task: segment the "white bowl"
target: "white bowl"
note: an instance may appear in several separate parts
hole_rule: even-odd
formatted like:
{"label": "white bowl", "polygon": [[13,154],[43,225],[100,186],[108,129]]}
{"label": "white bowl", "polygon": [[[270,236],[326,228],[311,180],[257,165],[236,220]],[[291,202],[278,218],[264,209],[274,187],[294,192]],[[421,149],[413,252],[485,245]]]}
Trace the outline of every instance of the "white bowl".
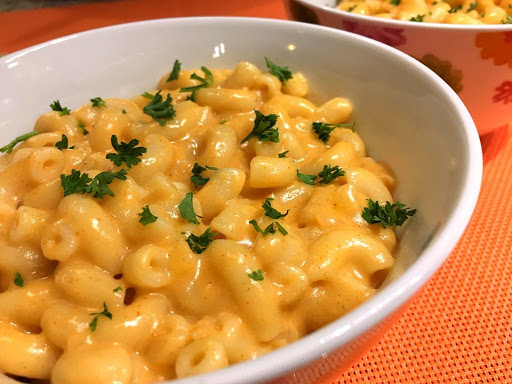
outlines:
{"label": "white bowl", "polygon": [[57,98],[66,106],[76,108],[94,97],[131,97],[156,86],[158,80],[178,57],[186,67],[233,67],[239,60],[249,60],[264,68],[264,56],[307,75],[312,88],[311,97],[318,102],[339,94],[353,100],[358,131],[364,140],[371,156],[389,163],[400,182],[394,197],[419,210],[417,214],[399,233],[401,243],[396,254],[397,266],[383,288],[372,298],[342,318],[290,345],[255,360],[238,364],[216,372],[183,380],[182,383],[254,383],[277,377],[316,361],[315,370],[308,371],[311,381],[333,366],[348,365],[374,341],[379,329],[385,328],[395,312],[414,295],[444,261],[462,234],[470,218],[477,199],[481,180],[482,160],[479,139],[469,113],[454,92],[432,72],[407,55],[375,41],[333,29],[292,22],[258,19],[226,18],[193,18],[160,20],[121,25],[67,36],[0,58],[0,142],[8,142],[18,134],[31,130],[37,117],[48,110],[48,105]]}
{"label": "white bowl", "polygon": [[337,0],[284,0],[288,12],[294,20],[327,26],[366,36],[389,45],[406,53],[422,62],[446,81],[460,97],[470,112],[480,134],[485,134],[512,122],[512,80],[511,76],[512,62],[512,24],[480,25],[445,24],[397,20],[356,14],[336,9]]}

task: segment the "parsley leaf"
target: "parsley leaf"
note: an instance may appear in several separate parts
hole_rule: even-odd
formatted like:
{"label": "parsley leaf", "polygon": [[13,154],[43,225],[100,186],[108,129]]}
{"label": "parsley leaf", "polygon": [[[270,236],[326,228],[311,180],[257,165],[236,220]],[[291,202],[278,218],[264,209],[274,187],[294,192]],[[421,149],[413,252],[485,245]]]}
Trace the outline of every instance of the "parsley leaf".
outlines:
{"label": "parsley leaf", "polygon": [[462,4],[459,4],[457,7],[453,8],[452,7],[449,11],[448,9],[448,13],[455,13],[460,10],[462,9]]}
{"label": "parsley leaf", "polygon": [[316,175],[301,174],[297,169],[297,178],[301,181],[306,184],[313,185],[315,185],[315,181],[317,177]]}
{"label": "parsley leaf", "polygon": [[148,92],[144,92],[144,93],[140,95],[146,98],[151,99],[151,100],[154,99],[154,95]]}
{"label": "parsley leaf", "polygon": [[[512,16],[511,16],[507,14],[506,16],[506,20],[501,21],[502,24],[512,24]],[[484,16],[485,15],[481,16],[484,17]],[[510,8],[510,5],[509,6]]]}
{"label": "parsley leaf", "polygon": [[319,122],[313,122],[312,126],[313,130],[324,143],[327,143],[330,137],[331,132],[336,128],[344,127],[349,128],[351,128],[353,132],[354,130],[355,123],[334,124],[330,124]]}
{"label": "parsley leaf", "polygon": [[264,203],[263,203],[262,207],[265,211],[265,216],[267,216],[274,219],[277,219],[285,217],[289,213],[289,209],[287,212],[283,214],[271,207],[271,202],[275,199],[271,198],[266,198]]}
{"label": "parsley leaf", "polygon": [[139,223],[140,223],[145,226],[151,223],[153,223],[157,221],[158,217],[152,214],[148,205],[146,204],[141,213],[137,214],[142,218],[140,218]]}
{"label": "parsley leaf", "polygon": [[280,232],[281,232],[285,237],[288,233],[284,227],[276,221],[275,224]]}
{"label": "parsley leaf", "polygon": [[278,78],[283,84],[288,80],[293,78],[292,72],[291,72],[287,66],[279,66],[274,63],[266,57],[265,58],[266,64],[268,69],[270,73]]}
{"label": "parsley leaf", "polygon": [[375,202],[368,198],[368,207],[365,207],[362,213],[362,217],[370,224],[380,223],[386,229],[386,225],[393,226],[400,226],[410,217],[416,213],[416,209],[411,210],[398,201],[393,204],[391,204],[388,200],[385,205],[379,205],[378,201]]}
{"label": "parsley leaf", "polygon": [[162,102],[163,99],[161,95],[159,90],[157,93],[149,104],[142,109],[144,113],[150,116],[162,126],[164,126],[168,120],[173,119],[176,113],[172,104],[172,98],[168,93],[166,100]]}
{"label": "parsley leaf", "polygon": [[74,169],[71,171],[71,175],[67,175],[61,174],[60,176],[61,180],[61,184],[64,191],[64,197],[74,193],[84,193],[86,186],[93,180],[85,173],[83,174],[79,171]]}
{"label": "parsley leaf", "polygon": [[61,105],[59,100],[55,100],[51,105],[50,103],[50,108],[54,111],[58,111],[60,116],[68,115],[70,114],[70,110],[66,107],[63,108]]}
{"label": "parsley leaf", "polygon": [[115,179],[126,180],[127,171],[126,169],[122,169],[116,172],[110,172],[108,171],[102,172],[95,176],[89,184],[85,188],[83,193],[91,194],[95,198],[103,199],[104,195],[115,196],[114,192],[108,187]]}
{"label": "parsley leaf", "polygon": [[274,222],[270,223],[265,229],[266,230],[262,230],[259,226],[256,220],[252,220],[248,222],[253,225],[254,229],[259,233],[260,233],[264,236],[265,236],[269,234],[274,234],[277,232],[276,231],[274,227]]}
{"label": "parsley leaf", "polygon": [[178,61],[180,60],[175,60],[172,71],[171,72],[166,82],[170,82],[170,81],[178,79],[179,73],[181,69],[181,62]]}
{"label": "parsley leaf", "polygon": [[106,103],[105,102],[102,98],[98,97],[94,98],[89,100],[92,102],[92,106],[95,107],[101,108],[102,107],[106,107]]}
{"label": "parsley leaf", "polygon": [[283,152],[278,154],[278,157],[280,158],[284,158],[288,157],[286,156],[289,151],[285,151]]}
{"label": "parsley leaf", "polygon": [[194,184],[196,188],[200,185],[204,185],[205,184],[209,181],[208,177],[201,176],[201,173],[207,170],[207,169],[214,170],[218,170],[218,168],[207,166],[203,167],[198,164],[199,163],[194,163],[192,171],[193,175],[191,176],[191,180]]}
{"label": "parsley leaf", "polygon": [[179,205],[179,210],[182,217],[184,219],[188,220],[190,223],[199,224],[197,217],[203,218],[202,217],[196,214],[194,210],[193,203],[193,196],[192,192],[188,192],[183,200]]}
{"label": "parsley leaf", "polygon": [[254,121],[254,125],[253,130],[241,141],[241,145],[248,140],[253,137],[258,137],[259,140],[264,141],[279,142],[279,136],[277,128],[273,128],[277,121],[277,115],[273,114],[268,115],[264,115],[255,109],[256,117]]}
{"label": "parsley leaf", "polygon": [[89,327],[92,332],[96,331],[97,326],[98,318],[102,316],[104,316],[110,319],[112,319],[112,315],[109,311],[105,302],[103,304],[104,311],[96,313],[92,313],[89,315],[94,316],[95,316],[91,322],[89,323]]}
{"label": "parsley leaf", "polygon": [[475,1],[474,3],[470,3],[470,4],[467,10],[466,9],[466,13],[468,13],[473,10],[478,6],[478,2]]}
{"label": "parsley leaf", "polygon": [[186,98],[186,100],[194,101],[193,102],[197,101],[195,99],[196,92],[195,90],[191,92],[190,95],[189,94]]}
{"label": "parsley leaf", "polygon": [[120,286],[119,286],[114,289],[113,290],[114,293],[120,291],[124,289]]}
{"label": "parsley leaf", "polygon": [[415,17],[411,17],[409,21],[418,22],[423,22],[423,17],[424,19],[425,15],[418,15]]}
{"label": "parsley leaf", "polygon": [[335,179],[341,176],[345,176],[345,171],[340,168],[337,166],[332,167],[329,165],[324,165],[322,170],[318,175],[321,179],[318,181],[321,183],[328,184]]}
{"label": "parsley leaf", "polygon": [[347,12],[351,12],[358,6],[355,5],[353,6],[352,6],[347,9]]}
{"label": "parsley leaf", "polygon": [[192,251],[197,254],[200,254],[206,250],[210,243],[214,241],[213,238],[216,234],[211,232],[209,227],[202,235],[198,236],[191,233],[187,238],[186,241]]}
{"label": "parsley leaf", "polygon": [[19,272],[15,272],[14,275],[14,284],[19,287],[23,287],[24,281],[24,280]]}
{"label": "parsley leaf", "polygon": [[396,6],[400,5],[401,1],[402,0],[391,0],[390,2],[391,4]]}
{"label": "parsley leaf", "polygon": [[119,143],[116,135],[111,135],[111,142],[112,146],[117,153],[110,153],[106,155],[106,158],[112,161],[116,166],[121,166],[124,162],[130,169],[134,165],[136,165],[142,161],[139,157],[146,153],[147,149],[144,147],[135,147],[139,144],[139,140],[133,139],[128,143],[123,142]]}
{"label": "parsley leaf", "polygon": [[126,110],[124,108],[122,111],[122,114],[127,114]]}
{"label": "parsley leaf", "polygon": [[213,75],[209,69],[203,66],[202,65],[201,69],[204,73],[206,77],[203,78],[194,73],[190,76],[190,79],[194,79],[199,81],[202,83],[201,84],[193,86],[181,88],[180,91],[181,93],[186,92],[194,92],[202,88],[210,87],[213,83],[214,79]]}
{"label": "parsley leaf", "polygon": [[224,117],[220,122],[219,120],[219,124],[223,125],[224,124],[226,123],[226,119]]}
{"label": "parsley leaf", "polygon": [[13,149],[18,143],[26,140],[38,134],[38,132],[37,131],[34,131],[27,133],[17,137],[8,144],[0,148],[0,152],[4,152],[11,153]]}
{"label": "parsley leaf", "polygon": [[85,127],[85,125],[82,120],[78,120],[77,122],[77,126],[78,128],[83,130],[83,134],[84,136],[88,134],[89,132]]}
{"label": "parsley leaf", "polygon": [[253,272],[248,274],[248,275],[251,279],[256,281],[260,281],[264,279],[263,274],[261,269],[258,270]]}
{"label": "parsley leaf", "polygon": [[[62,134],[62,136],[61,141],[56,142],[55,147],[62,151],[64,149],[68,149],[68,143],[68,139],[66,135]],[[70,147],[69,148],[70,149],[74,149],[74,146]]]}

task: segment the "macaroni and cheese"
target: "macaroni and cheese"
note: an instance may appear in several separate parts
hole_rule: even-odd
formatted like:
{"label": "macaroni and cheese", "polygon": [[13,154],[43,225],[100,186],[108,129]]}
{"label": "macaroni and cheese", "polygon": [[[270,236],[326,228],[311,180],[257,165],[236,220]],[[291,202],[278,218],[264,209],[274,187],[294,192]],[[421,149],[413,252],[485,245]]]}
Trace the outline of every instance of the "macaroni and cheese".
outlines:
{"label": "macaroni and cheese", "polygon": [[307,100],[308,82],[304,75],[279,66],[267,58],[268,73],[245,61],[232,70],[182,70],[179,60],[158,84],[158,89],[130,99],[92,97],[91,103],[72,111],[57,101],[51,104],[52,111],[40,116],[32,131],[0,149],[0,163],[0,373],[59,384],[147,383],[205,373],[256,357],[290,343],[345,314],[375,293],[393,266],[396,241],[393,226],[400,225],[415,212],[391,198],[395,180],[388,167],[367,156],[365,146],[351,120],[352,102],[339,96],[318,106]]}
{"label": "macaroni and cheese", "polygon": [[512,24],[512,0],[466,0],[462,1],[458,0],[343,0],[338,4],[337,9],[363,15],[369,15],[378,17],[396,19],[406,21],[457,24]]}

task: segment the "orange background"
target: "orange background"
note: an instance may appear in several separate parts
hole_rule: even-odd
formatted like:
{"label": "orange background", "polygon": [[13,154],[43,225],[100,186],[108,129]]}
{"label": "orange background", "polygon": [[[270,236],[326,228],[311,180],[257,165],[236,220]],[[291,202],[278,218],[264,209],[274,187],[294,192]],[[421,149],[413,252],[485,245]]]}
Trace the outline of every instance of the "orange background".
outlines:
{"label": "orange background", "polygon": [[[335,383],[512,383],[512,157],[512,140],[508,127],[504,126],[481,138],[484,155],[484,173],[482,190],[476,211],[464,236],[447,261],[380,342],[346,372],[332,372],[321,380],[322,384]],[[278,18],[283,19],[287,17],[281,0],[134,0],[128,1],[0,13],[0,52],[9,53],[57,37],[93,28],[126,22],[157,18],[193,16],[244,16]]]}

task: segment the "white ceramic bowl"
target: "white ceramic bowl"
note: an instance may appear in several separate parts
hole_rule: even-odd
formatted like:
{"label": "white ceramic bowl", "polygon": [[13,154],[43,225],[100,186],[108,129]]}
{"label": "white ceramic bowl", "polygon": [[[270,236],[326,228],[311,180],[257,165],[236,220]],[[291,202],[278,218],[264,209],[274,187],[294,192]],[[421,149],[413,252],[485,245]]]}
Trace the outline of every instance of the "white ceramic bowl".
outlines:
{"label": "white ceramic bowl", "polygon": [[[353,100],[358,131],[364,140],[371,156],[389,163],[400,182],[394,197],[418,209],[417,215],[399,233],[401,243],[396,254],[397,266],[383,288],[372,298],[342,318],[290,345],[257,359],[209,374],[184,380],[181,383],[236,384],[260,382],[281,376],[315,361],[315,367],[307,372],[311,381],[334,366],[348,365],[374,341],[380,330],[385,329],[396,311],[414,295],[444,261],[465,229],[474,208],[480,187],[482,164],[480,144],[471,117],[458,97],[439,77],[412,58],[383,44],[352,34],[328,28],[299,23],[259,19],[223,18],[193,18],[160,20],[121,25],[68,36],[0,58],[0,140],[6,143],[18,134],[31,130],[37,116],[47,111],[49,103],[58,98],[64,105],[75,108],[99,95],[129,97],[155,87],[160,76],[168,71],[174,59],[179,58],[186,67],[233,67],[239,60],[249,60],[264,68],[264,56],[307,75],[310,80],[312,98],[318,102],[338,94]],[[283,381],[294,382],[293,375]]]}
{"label": "white ceramic bowl", "polygon": [[472,115],[479,133],[484,134],[504,125],[512,123],[512,24],[500,25],[462,25],[404,21],[359,15],[335,9],[338,0],[284,0],[289,13],[294,20],[323,25],[366,36],[394,47],[421,61],[445,80],[458,94]]}

